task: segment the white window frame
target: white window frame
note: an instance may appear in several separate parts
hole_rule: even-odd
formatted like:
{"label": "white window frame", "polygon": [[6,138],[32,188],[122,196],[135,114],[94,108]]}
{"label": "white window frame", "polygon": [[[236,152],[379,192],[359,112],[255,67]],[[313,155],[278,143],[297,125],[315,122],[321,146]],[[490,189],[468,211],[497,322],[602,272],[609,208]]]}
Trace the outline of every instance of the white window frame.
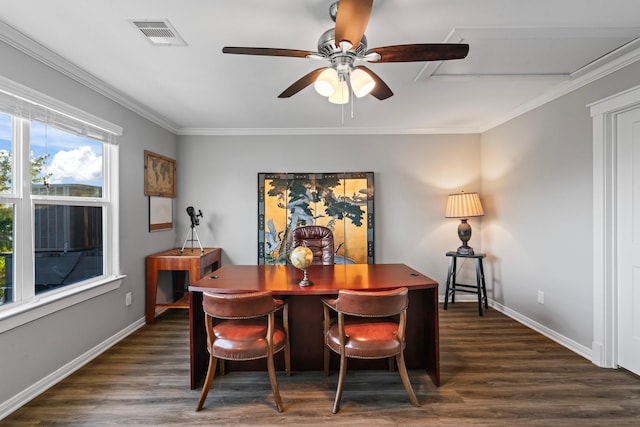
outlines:
{"label": "white window frame", "polygon": [[[0,203],[14,204],[13,288],[15,301],[0,305],[0,333],[116,289],[120,287],[124,276],[120,271],[119,254],[119,162],[117,138],[122,135],[122,128],[62,102],[0,76],[0,111],[13,116],[13,146],[14,167],[11,193],[0,195]],[[33,213],[36,204],[94,205],[103,207],[103,260],[104,270],[101,276],[36,295],[34,280],[34,244]],[[58,117],[64,128],[75,128],[82,131],[85,136],[103,141],[103,185],[101,198],[71,198],[31,195],[30,162],[28,148],[30,121],[24,112],[25,106],[37,121],[39,115],[52,113]],[[7,107],[15,99],[15,115]]]}

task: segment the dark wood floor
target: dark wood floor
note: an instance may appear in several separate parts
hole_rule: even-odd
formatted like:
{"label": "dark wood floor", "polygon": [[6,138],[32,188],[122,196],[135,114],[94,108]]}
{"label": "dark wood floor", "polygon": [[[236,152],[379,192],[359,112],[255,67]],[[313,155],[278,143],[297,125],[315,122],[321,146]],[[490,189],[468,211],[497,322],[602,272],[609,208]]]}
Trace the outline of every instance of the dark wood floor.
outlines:
{"label": "dark wood floor", "polygon": [[128,337],[82,369],[0,422],[7,426],[202,425],[320,425],[327,424],[357,426],[401,425],[458,426],[640,426],[640,378],[623,370],[602,369],[550,340],[491,309],[478,318],[476,304],[458,303],[440,313],[442,387],[436,388],[425,373],[410,370],[410,377],[421,407],[411,406],[396,372],[348,371],[341,411],[335,415],[331,414],[337,375],[325,378],[321,372],[295,372],[290,378],[279,372],[278,377],[285,413],[275,411],[266,372],[233,372],[215,379],[204,408],[200,413],[194,411],[200,390],[189,390],[188,322],[185,310],[172,310]]}

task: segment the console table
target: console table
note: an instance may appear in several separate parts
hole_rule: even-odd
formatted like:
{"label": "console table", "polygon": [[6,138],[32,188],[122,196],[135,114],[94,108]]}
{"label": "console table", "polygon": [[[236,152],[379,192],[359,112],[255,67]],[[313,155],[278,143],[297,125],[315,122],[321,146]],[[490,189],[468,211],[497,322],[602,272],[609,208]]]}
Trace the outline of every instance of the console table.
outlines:
{"label": "console table", "polygon": [[[221,266],[221,248],[204,248],[204,252],[197,248],[186,248],[182,252],[180,247],[146,256],[146,308],[145,313],[146,323],[154,323],[156,307],[173,308],[189,308],[188,294],[185,294],[185,273],[189,272],[189,281],[194,282],[203,277],[207,271],[215,270]],[[172,271],[173,279],[173,292],[174,302],[166,304],[156,304],[158,272],[163,270]]]}

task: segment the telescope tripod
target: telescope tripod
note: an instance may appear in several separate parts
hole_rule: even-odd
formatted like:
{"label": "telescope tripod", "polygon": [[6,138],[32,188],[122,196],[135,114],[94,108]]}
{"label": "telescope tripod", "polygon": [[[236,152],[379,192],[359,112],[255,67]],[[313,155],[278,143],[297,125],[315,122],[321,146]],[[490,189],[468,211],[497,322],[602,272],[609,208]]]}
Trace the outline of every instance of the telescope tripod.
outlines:
{"label": "telescope tripod", "polygon": [[[192,223],[190,226],[190,232],[188,228],[185,238],[184,242],[181,249],[181,253],[183,253],[186,245],[187,241],[191,241],[191,248],[193,251],[194,247],[193,242],[197,241],[201,251],[201,253],[204,253],[204,250],[199,238],[196,227],[196,225]],[[194,233],[196,238],[194,241]],[[189,239],[189,235],[190,233],[190,237]]]}

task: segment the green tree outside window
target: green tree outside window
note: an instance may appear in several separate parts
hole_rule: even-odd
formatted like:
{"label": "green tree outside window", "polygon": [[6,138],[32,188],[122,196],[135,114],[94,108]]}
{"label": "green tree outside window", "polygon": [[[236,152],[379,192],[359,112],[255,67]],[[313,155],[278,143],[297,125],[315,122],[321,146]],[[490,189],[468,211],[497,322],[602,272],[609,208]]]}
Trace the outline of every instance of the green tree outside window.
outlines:
{"label": "green tree outside window", "polygon": [[[0,205],[0,253],[7,254],[13,253],[13,205]],[[6,151],[0,151],[0,193],[5,193],[10,191],[12,183],[12,157],[10,152]],[[51,174],[41,175],[43,169],[48,155],[42,155],[31,159],[31,166],[30,170],[32,183],[41,183],[50,178]],[[7,286],[6,269],[6,256],[0,256],[0,303],[4,301],[5,290]]]}

